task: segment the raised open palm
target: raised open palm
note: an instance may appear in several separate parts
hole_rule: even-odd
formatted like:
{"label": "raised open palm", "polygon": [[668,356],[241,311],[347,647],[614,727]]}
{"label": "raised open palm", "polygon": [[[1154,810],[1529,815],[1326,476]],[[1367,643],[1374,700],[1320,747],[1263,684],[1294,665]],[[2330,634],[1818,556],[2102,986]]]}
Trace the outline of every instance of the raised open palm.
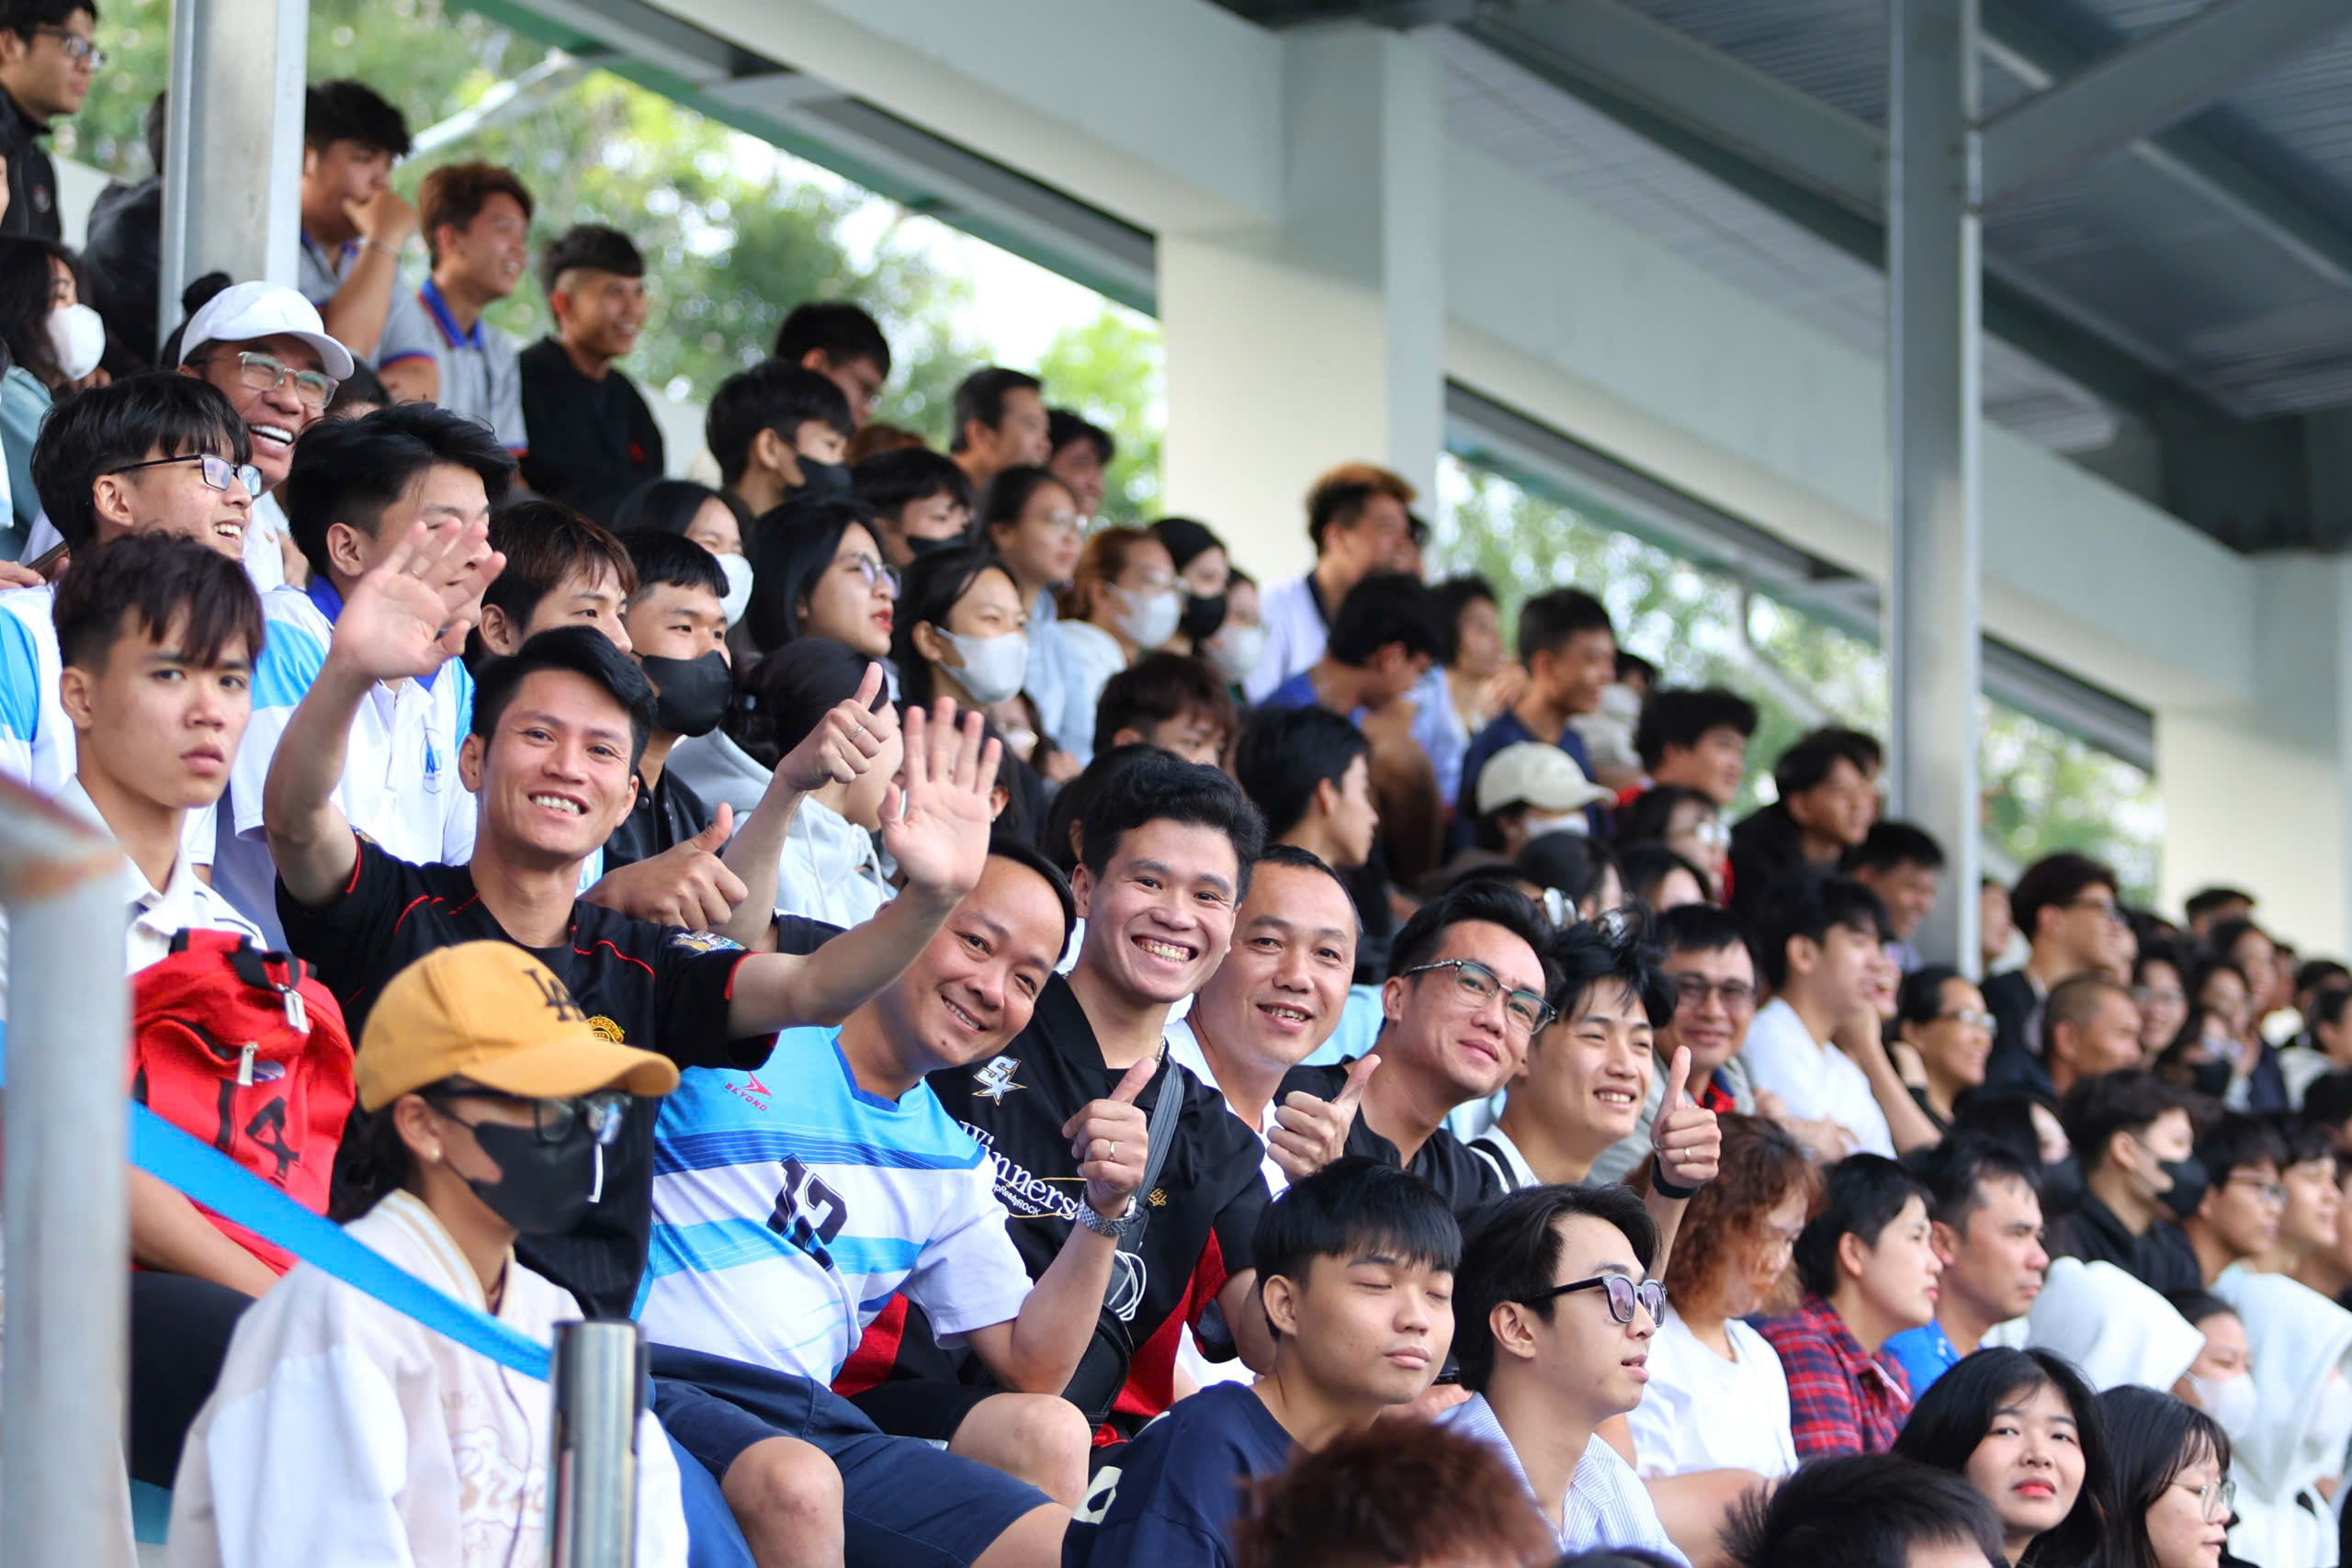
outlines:
{"label": "raised open palm", "polygon": [[504,557],[488,549],[486,524],[431,532],[422,522],[413,525],[385,558],[356,583],[334,626],[333,651],[379,681],[429,675],[463,650],[468,633],[479,616],[481,592],[503,567]]}
{"label": "raised open palm", "polygon": [[992,820],[991,796],[1001,755],[1001,742],[984,739],[982,715],[968,712],[958,726],[955,701],[943,698],[928,716],[920,707],[910,707],[905,717],[905,757],[901,784],[894,785],[885,804],[881,840],[913,888],[958,898],[975,886],[985,865]]}

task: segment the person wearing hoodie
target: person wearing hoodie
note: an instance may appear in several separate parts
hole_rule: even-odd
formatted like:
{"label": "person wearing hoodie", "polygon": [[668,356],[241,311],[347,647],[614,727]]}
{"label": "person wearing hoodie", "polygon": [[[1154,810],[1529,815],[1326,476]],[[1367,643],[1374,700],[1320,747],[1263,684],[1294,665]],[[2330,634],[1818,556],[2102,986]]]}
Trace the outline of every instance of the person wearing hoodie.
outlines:
{"label": "person wearing hoodie", "polygon": [[2205,1345],[2204,1337],[2159,1295],[2115,1264],[2061,1258],[2052,1262],[2028,1320],[2025,1344],[2066,1357],[2100,1391],[2133,1384],[2171,1391],[2193,1370]]}
{"label": "person wearing hoodie", "polygon": [[2337,1527],[2327,1497],[2343,1472],[2347,1442],[2352,1442],[2352,1314],[2290,1279],[2232,1269],[2215,1283],[2214,1293],[2236,1311],[2246,1327],[2257,1398],[2255,1418],[2243,1442],[2235,1444],[2232,1474],[2237,1484],[2237,1517],[2227,1534],[2230,1551],[2265,1568],[2328,1568],[2338,1561]]}
{"label": "person wearing hoodie", "polygon": [[2250,1345],[2244,1322],[2230,1305],[2206,1291],[2174,1292],[2165,1299],[2204,1339],[2198,1358],[2172,1390],[2175,1395],[2209,1415],[2233,1442],[2243,1440],[2252,1427],[2256,1412],[2256,1390],[2252,1375]]}

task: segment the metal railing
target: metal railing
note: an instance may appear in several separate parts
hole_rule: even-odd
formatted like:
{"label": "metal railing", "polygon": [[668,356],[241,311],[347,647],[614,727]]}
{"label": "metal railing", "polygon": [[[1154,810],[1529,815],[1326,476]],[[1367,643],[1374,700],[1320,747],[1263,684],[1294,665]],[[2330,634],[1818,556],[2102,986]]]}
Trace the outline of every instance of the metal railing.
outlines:
{"label": "metal railing", "polygon": [[639,1414],[645,1406],[650,1376],[646,1348],[639,1324],[625,1318],[605,1318],[559,1324],[551,1364],[555,1416],[550,1467],[548,1538],[552,1568],[630,1568],[635,1560]]}

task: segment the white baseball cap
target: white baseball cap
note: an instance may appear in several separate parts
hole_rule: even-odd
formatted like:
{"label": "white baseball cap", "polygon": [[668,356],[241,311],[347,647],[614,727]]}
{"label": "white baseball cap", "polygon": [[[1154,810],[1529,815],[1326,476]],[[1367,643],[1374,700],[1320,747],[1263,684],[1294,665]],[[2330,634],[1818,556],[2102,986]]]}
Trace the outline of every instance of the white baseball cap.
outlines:
{"label": "white baseball cap", "polygon": [[1613,799],[1611,791],[1589,781],[1573,759],[1558,745],[1525,740],[1500,749],[1489,759],[1478,774],[1476,805],[1482,817],[1521,803],[1544,813],[1565,814]]}
{"label": "white baseball cap", "polygon": [[206,344],[248,342],[283,334],[309,343],[319,354],[324,372],[340,381],[351,376],[355,361],[349,350],[327,333],[318,310],[296,289],[266,281],[248,281],[232,285],[209,299],[189,320],[183,333],[179,360],[183,366]]}

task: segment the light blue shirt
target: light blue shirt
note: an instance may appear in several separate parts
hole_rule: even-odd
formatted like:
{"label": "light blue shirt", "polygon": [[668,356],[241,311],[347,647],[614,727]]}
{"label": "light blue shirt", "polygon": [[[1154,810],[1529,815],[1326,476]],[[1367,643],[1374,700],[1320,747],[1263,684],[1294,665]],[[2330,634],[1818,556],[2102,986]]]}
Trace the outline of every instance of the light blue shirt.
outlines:
{"label": "light blue shirt", "polygon": [[[1645,1486],[1632,1468],[1597,1434],[1589,1439],[1562,1504],[1557,1540],[1564,1554],[1600,1549],[1633,1549],[1652,1551],[1669,1562],[1689,1568],[1688,1559],[1668,1537]],[[1473,1394],[1469,1400],[1437,1416],[1435,1423],[1488,1447],[1505,1461],[1532,1499],[1535,1495],[1509,1437],[1483,1394]]]}

